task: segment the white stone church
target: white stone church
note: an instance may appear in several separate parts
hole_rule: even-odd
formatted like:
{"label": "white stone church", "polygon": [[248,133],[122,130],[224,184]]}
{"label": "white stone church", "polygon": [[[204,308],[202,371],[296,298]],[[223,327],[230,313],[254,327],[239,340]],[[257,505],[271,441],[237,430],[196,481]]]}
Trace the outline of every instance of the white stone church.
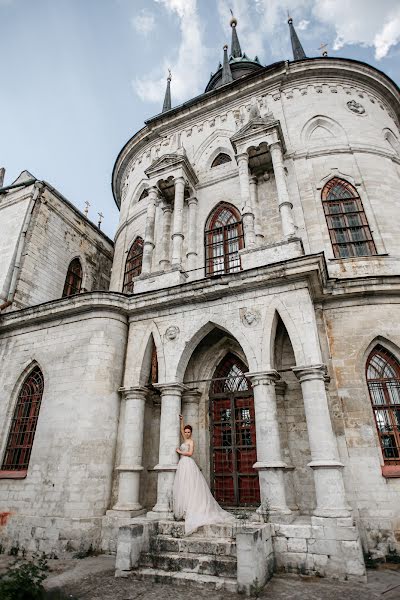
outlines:
{"label": "white stone church", "polygon": [[[113,168],[112,190],[121,215],[114,243],[53,187],[26,171],[11,185],[0,188],[0,543],[3,551],[15,547],[56,553],[93,547],[116,552],[119,526],[121,543],[120,570],[151,568],[122,549],[140,528],[143,553],[151,537],[161,536],[167,549],[172,520],[171,492],[178,456],[180,412],[194,428],[195,458],[219,503],[259,527],[271,568],[361,579],[365,576],[363,553],[380,560],[400,553],[400,90],[388,76],[363,62],[329,57],[307,58],[289,18],[294,59],[265,66],[243,53],[232,18],[232,45],[202,94],[177,107],[171,107],[171,80],[169,76],[163,109],[124,145]],[[244,581],[243,549],[237,541],[237,570]],[[199,539],[211,544],[224,537],[209,529]],[[226,552],[234,559],[232,534]],[[149,544],[161,554],[163,544]]]}

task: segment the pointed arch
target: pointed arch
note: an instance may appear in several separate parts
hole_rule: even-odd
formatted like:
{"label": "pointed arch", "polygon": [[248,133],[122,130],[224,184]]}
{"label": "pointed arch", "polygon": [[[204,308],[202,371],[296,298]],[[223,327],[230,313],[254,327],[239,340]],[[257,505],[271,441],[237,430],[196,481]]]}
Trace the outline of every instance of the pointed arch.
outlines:
{"label": "pointed arch", "polygon": [[376,249],[361,199],[355,187],[344,179],[335,176],[326,183],[322,190],[321,195],[325,216],[333,250],[335,258],[346,258],[360,256],[367,256],[376,254]]}
{"label": "pointed arch", "polygon": [[384,346],[378,343],[369,353],[366,363],[365,372],[368,389],[376,426],[385,465],[400,466],[400,361]]}
{"label": "pointed arch", "polygon": [[[275,297],[267,308],[263,328],[263,353],[262,360],[263,368],[270,369],[275,369],[276,367],[274,358],[275,342],[277,328],[280,318],[286,328],[294,353],[296,364],[298,366],[320,361],[320,357],[315,356],[313,361],[311,356],[308,356],[311,352],[306,353],[302,343],[300,334],[294,321],[282,301]],[[312,336],[309,343],[313,344]]]}
{"label": "pointed arch", "polygon": [[219,152],[225,152],[233,158],[233,151],[230,139],[234,132],[227,129],[217,129],[208,135],[200,145],[197,150],[194,157],[194,162],[199,170],[208,170],[212,161]]}
{"label": "pointed arch", "polygon": [[384,128],[383,133],[384,138],[394,151],[399,155],[400,155],[400,142],[399,140],[393,132],[393,131],[388,128]]}
{"label": "pointed arch", "polygon": [[66,277],[64,285],[62,297],[67,297],[75,294],[79,294],[82,288],[83,272],[81,262],[79,257],[75,257],[70,263],[68,268]]}
{"label": "pointed arch", "polygon": [[211,168],[217,167],[232,162],[232,159],[227,153],[223,152],[219,152],[212,161],[210,167]]}
{"label": "pointed arch", "polygon": [[241,216],[238,210],[232,204],[225,202],[220,202],[211,212],[206,221],[204,238],[205,250],[205,266],[206,276],[218,275],[237,272],[241,270],[241,264],[239,252],[244,246],[244,241],[243,226]]}
{"label": "pointed arch", "polygon": [[11,422],[2,463],[1,471],[19,476],[26,474],[29,464],[44,388],[44,379],[42,371],[37,363],[29,371],[20,386],[16,404]]}
{"label": "pointed arch", "polygon": [[128,253],[125,265],[123,285],[123,293],[133,293],[134,282],[134,278],[141,274],[142,267],[143,249],[143,245],[144,241],[139,235],[134,241],[131,246]]}
{"label": "pointed arch", "polygon": [[[302,128],[301,139],[304,144],[308,145],[324,143],[328,138],[330,142],[343,143],[347,142],[345,131],[338,122],[331,118],[323,115],[316,115],[307,121]],[[315,133],[318,128],[321,128],[329,134],[329,137],[323,140],[317,136],[314,140]]]}

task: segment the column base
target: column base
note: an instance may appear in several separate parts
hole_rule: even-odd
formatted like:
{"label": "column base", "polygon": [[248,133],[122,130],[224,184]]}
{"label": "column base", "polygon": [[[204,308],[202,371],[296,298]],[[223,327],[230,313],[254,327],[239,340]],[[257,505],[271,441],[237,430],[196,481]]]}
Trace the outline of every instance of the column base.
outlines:
{"label": "column base", "polygon": [[170,269],[165,271],[161,271],[154,273],[139,276],[135,281],[134,288],[134,292],[135,294],[154,290],[167,288],[182,284],[186,282],[188,278],[188,274],[180,268],[180,265],[172,265]]}
{"label": "column base", "polygon": [[125,518],[133,518],[142,515],[146,513],[146,509],[142,508],[133,509],[114,506],[112,509],[106,511],[106,517]]}
{"label": "column base", "polygon": [[317,508],[313,512],[313,516],[319,517],[332,518],[345,518],[351,516],[351,510],[346,508]]}
{"label": "column base", "polygon": [[285,523],[289,524],[293,522],[296,518],[298,516],[298,512],[294,512],[290,511],[291,512],[277,511],[271,511],[270,515],[269,516],[269,522],[274,523]]}
{"label": "column base", "polygon": [[165,510],[159,510],[161,511],[156,510],[156,507],[154,507],[153,510],[147,512],[146,517],[147,519],[152,520],[174,520],[174,517],[173,512]]}

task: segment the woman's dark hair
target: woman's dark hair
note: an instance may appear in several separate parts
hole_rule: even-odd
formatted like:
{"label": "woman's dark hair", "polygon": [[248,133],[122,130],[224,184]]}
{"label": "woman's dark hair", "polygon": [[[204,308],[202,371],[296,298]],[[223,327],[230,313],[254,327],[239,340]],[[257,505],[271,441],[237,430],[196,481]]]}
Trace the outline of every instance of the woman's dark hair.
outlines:
{"label": "woman's dark hair", "polygon": [[192,434],[192,426],[190,425],[185,425],[184,428],[184,430],[189,429]]}

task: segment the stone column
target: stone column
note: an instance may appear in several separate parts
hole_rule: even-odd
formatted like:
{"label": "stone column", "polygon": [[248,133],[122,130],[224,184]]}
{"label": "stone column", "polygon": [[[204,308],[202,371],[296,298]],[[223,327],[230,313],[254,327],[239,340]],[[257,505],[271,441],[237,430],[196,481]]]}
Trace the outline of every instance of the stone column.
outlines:
{"label": "stone column", "polygon": [[172,518],[173,514],[172,497],[173,483],[179,457],[175,449],[180,446],[180,426],[179,415],[181,412],[181,396],[185,386],[178,383],[172,383],[168,384],[154,384],[161,392],[161,412],[160,427],[159,456],[158,463],[154,470],[158,471],[157,490],[157,502],[153,509],[151,516],[155,515],[159,518]]}
{"label": "stone column", "polygon": [[160,268],[165,271],[170,265],[170,238],[171,222],[172,208],[171,204],[164,202],[162,206],[163,216],[162,239],[162,257],[159,261]]}
{"label": "stone column", "polygon": [[302,367],[297,367],[293,369],[301,384],[312,461],[307,465],[314,470],[314,478],[317,504],[313,515],[325,517],[345,517],[349,515],[349,508],[346,501],[342,471],[343,465],[339,460],[337,445],[331,422],[325,385],[326,366],[321,364]]}
{"label": "stone column", "polygon": [[145,232],[143,248],[142,271],[143,274],[150,273],[151,271],[153,251],[155,246],[154,241],[155,218],[156,210],[156,203],[158,196],[158,189],[154,186],[149,188],[148,197],[147,215],[146,216]]}
{"label": "stone column", "polygon": [[187,202],[188,202],[188,250],[186,255],[187,257],[187,268],[189,271],[196,269],[197,247],[197,210],[198,200],[194,197],[190,197]]}
{"label": "stone column", "polygon": [[172,246],[172,265],[180,266],[182,261],[182,246],[184,237],[183,232],[183,217],[184,195],[185,181],[183,177],[177,177],[174,181],[175,188],[174,205],[174,218],[173,223]]}
{"label": "stone column", "polygon": [[119,473],[118,501],[116,505],[112,509],[123,511],[140,511],[142,507],[139,502],[140,480],[140,475],[143,470],[142,462],[143,452],[143,437],[145,405],[148,389],[141,387],[133,387],[131,388],[120,388],[122,399],[125,403],[125,409],[121,453],[120,464],[116,469]]}
{"label": "stone column", "polygon": [[293,214],[292,210],[293,206],[289,199],[283,163],[283,157],[281,143],[279,142],[275,142],[269,146],[269,150],[270,150],[277,189],[278,198],[283,234],[286,238],[294,236],[295,232],[295,227]]}
{"label": "stone column", "polygon": [[257,245],[261,245],[264,240],[264,236],[262,232],[263,231],[262,227],[260,209],[258,199],[257,176],[251,176],[249,180],[250,188],[250,203],[253,208],[254,213],[255,233],[255,240]]}
{"label": "stone column", "polygon": [[285,496],[284,475],[283,471],[287,465],[282,459],[275,391],[275,382],[279,380],[279,375],[275,370],[256,373],[249,373],[245,375],[251,380],[253,386],[256,428],[257,458],[254,468],[259,471],[261,502],[261,512],[264,503],[268,503],[271,513],[276,513],[290,516],[291,512],[287,505]]}
{"label": "stone column", "polygon": [[193,429],[193,436],[197,442],[198,441],[199,417],[199,404],[201,393],[196,389],[192,389],[184,391],[182,398],[182,414],[184,418],[184,424],[190,424]]}
{"label": "stone column", "polygon": [[245,152],[236,156],[239,169],[239,178],[242,204],[243,206],[242,213],[245,247],[250,249],[255,247],[254,213],[253,208],[251,205],[249,176],[249,169],[248,165],[249,159],[247,152]]}

